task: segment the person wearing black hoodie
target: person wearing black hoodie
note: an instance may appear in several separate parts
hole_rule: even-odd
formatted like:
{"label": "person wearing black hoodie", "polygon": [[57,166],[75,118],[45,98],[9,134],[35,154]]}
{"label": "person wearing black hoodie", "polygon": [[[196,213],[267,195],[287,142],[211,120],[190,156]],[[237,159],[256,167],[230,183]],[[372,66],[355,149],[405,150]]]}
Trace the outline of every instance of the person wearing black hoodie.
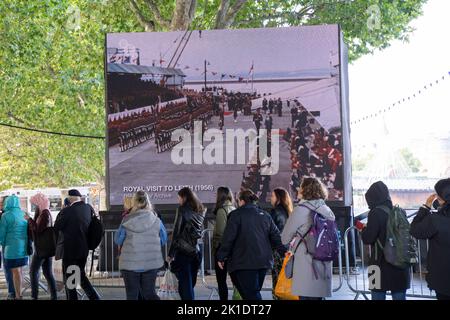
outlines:
{"label": "person wearing black hoodie", "polygon": [[[429,288],[435,291],[438,300],[450,300],[450,177],[439,181],[435,186],[436,194],[431,195],[423,206],[419,210],[411,225],[411,235],[417,239],[429,240],[429,247],[427,260],[428,262],[428,272],[426,278]],[[431,208],[436,201],[439,208],[437,212],[433,213]]]}
{"label": "person wearing black hoodie", "polygon": [[277,249],[280,255],[284,255],[286,250],[281,241],[280,233],[273,220],[269,214],[258,207],[257,204],[258,197],[250,190],[244,190],[240,192],[238,199],[240,207],[229,214],[228,221],[222,239],[221,245],[217,253],[218,266],[223,269],[226,262],[233,283],[239,292],[243,300],[262,300],[260,292],[262,288],[267,271],[273,267],[273,261],[272,250]]}
{"label": "person wearing black hoodie", "polygon": [[371,185],[365,195],[366,200],[370,210],[367,224],[363,229],[361,234],[364,244],[371,245],[371,252],[369,260],[369,265],[377,265],[380,269],[380,288],[371,290],[372,300],[385,300],[387,291],[391,292],[393,300],[406,300],[406,291],[410,286],[410,275],[409,268],[401,269],[387,262],[383,255],[383,251],[378,244],[378,240],[384,248],[386,240],[387,226],[389,211],[393,209],[393,205],[391,199],[388,188],[383,182],[379,181]]}

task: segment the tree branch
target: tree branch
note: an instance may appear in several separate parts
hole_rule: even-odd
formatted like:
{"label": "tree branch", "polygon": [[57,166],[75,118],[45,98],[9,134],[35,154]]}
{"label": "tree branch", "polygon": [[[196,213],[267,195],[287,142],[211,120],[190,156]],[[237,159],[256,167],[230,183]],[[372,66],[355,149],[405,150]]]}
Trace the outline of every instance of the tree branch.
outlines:
{"label": "tree branch", "polygon": [[137,18],[140,24],[144,27],[145,31],[153,31],[155,28],[155,23],[152,21],[147,19],[141,12],[139,8],[134,0],[130,0],[130,6],[132,11],[133,11]]}
{"label": "tree branch", "polygon": [[230,0],[221,0],[218,12],[217,12],[215,25],[214,28],[217,29],[223,29],[224,21],[227,13],[229,9],[230,4]]}
{"label": "tree branch", "polygon": [[197,0],[177,0],[175,8],[173,17],[171,23],[171,30],[184,30],[188,29],[191,22],[195,14],[196,7],[197,3]]}
{"label": "tree branch", "polygon": [[170,21],[162,17],[162,16],[159,9],[157,4],[152,0],[145,0],[145,2],[150,10],[151,10],[154,17],[157,23],[161,25],[164,28],[170,28]]}
{"label": "tree branch", "polygon": [[216,29],[222,29],[229,28],[233,23],[238,12],[242,9],[243,5],[248,1],[246,0],[237,0],[234,4],[230,6],[230,1],[228,0],[223,0],[222,2],[221,0],[221,5],[220,9],[222,9],[222,12],[219,10],[216,22]]}

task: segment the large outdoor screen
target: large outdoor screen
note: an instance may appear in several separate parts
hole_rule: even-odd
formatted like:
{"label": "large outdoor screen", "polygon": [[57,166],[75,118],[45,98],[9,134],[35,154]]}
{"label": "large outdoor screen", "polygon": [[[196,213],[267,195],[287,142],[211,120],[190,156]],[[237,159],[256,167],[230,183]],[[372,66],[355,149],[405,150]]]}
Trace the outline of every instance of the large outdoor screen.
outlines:
{"label": "large outdoor screen", "polygon": [[348,147],[348,126],[341,85],[345,78],[346,62],[340,30],[337,25],[299,27],[227,30],[106,34],[107,124],[107,164],[109,205],[121,205],[124,198],[139,190],[147,190],[154,204],[177,204],[177,191],[184,186],[192,187],[204,203],[214,203],[217,186],[228,186],[235,192],[247,187],[258,194],[262,203],[269,201],[271,189],[282,186],[295,195],[303,176],[318,176],[330,191],[329,201],[344,203],[346,196],[345,184],[350,182],[345,173],[346,151]]}

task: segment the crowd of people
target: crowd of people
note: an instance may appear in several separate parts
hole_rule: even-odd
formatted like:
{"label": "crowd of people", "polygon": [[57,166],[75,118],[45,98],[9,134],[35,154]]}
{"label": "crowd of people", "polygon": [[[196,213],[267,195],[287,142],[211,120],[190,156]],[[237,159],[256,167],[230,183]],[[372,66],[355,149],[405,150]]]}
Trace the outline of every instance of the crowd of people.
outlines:
{"label": "crowd of people", "polygon": [[[215,219],[212,246],[219,295],[221,300],[229,300],[228,275],[235,291],[233,295],[245,300],[262,300],[261,291],[268,271],[272,273],[273,299],[280,299],[277,283],[289,278],[291,282],[289,294],[297,300],[322,300],[332,296],[332,261],[330,253],[338,252],[334,249],[326,251],[326,246],[337,246],[333,239],[336,229],[334,212],[324,202],[329,199],[327,187],[317,177],[304,177],[296,191],[294,202],[286,189],[278,188],[272,189],[270,200],[271,208],[267,211],[258,204],[258,197],[251,189],[241,189],[235,202],[232,190],[224,186],[218,188],[213,214]],[[84,202],[79,191],[74,189],[69,192],[63,208],[53,223],[49,208],[49,199],[40,192],[30,199],[36,209],[33,217],[22,210],[17,195],[5,197],[0,222],[0,243],[9,299],[22,299],[23,279],[23,268],[30,262],[31,299],[38,299],[39,287],[38,270],[42,269],[51,299],[58,299],[56,284],[52,266],[54,260],[62,260],[63,278],[67,300],[77,300],[79,293],[69,280],[75,266],[80,271],[79,284],[89,299],[94,300],[101,298],[84,272],[90,245],[90,227],[96,218],[93,208]],[[389,291],[394,300],[405,300],[411,283],[410,267],[414,263],[414,239],[429,240],[427,283],[430,289],[435,291],[438,300],[450,300],[450,178],[441,180],[435,186],[436,193],[429,196],[410,225],[403,209],[393,204],[387,186],[381,181],[372,184],[364,196],[370,209],[367,223],[355,222],[364,243],[371,246],[369,264],[379,267],[379,285],[370,288],[373,300],[384,300]],[[155,211],[146,192],[140,191],[135,193],[114,238],[119,254],[119,268],[125,285],[125,295],[128,300],[160,300],[156,287],[158,272],[167,268],[177,278],[179,297],[183,300],[194,300],[198,273],[203,257],[203,252],[199,241],[204,235],[206,208],[190,188],[185,187],[178,191],[178,206],[166,261],[163,255],[163,247],[168,241],[168,233],[160,217]],[[394,239],[392,235],[397,229],[404,237]],[[390,246],[396,248],[396,256],[385,248]],[[325,252],[329,255],[321,256]]]}
{"label": "crowd of people", "polygon": [[131,110],[143,107],[157,104],[161,102],[175,100],[183,97],[182,92],[179,90],[167,88],[153,81],[144,81],[140,80],[140,75],[123,75],[117,76],[113,74],[109,76],[107,84],[109,112],[111,114],[121,112],[125,110]]}
{"label": "crowd of people", "polygon": [[294,105],[291,113],[294,126],[286,131],[284,138],[290,144],[291,152],[291,166],[293,173],[291,179],[292,190],[297,190],[302,176],[315,176],[321,179],[324,184],[334,192],[330,192],[331,200],[338,200],[342,197],[343,191],[343,158],[341,144],[341,134],[340,130],[330,130],[328,133],[324,128],[317,124],[314,118],[298,101],[294,101]]}
{"label": "crowd of people", "polygon": [[212,98],[210,94],[198,92],[191,90],[184,90],[179,92],[186,98],[185,101],[170,101],[163,105],[157,103],[146,108],[133,111],[126,115],[121,115],[116,118],[109,119],[108,124],[108,129],[109,145],[112,146],[118,144],[121,152],[127,151],[131,148],[135,147],[148,140],[154,138],[158,153],[169,150],[179,142],[171,141],[172,132],[176,129],[183,128],[189,130],[193,128],[193,121],[199,120],[208,123],[213,114],[212,107]]}
{"label": "crowd of people", "polygon": [[83,201],[81,193],[76,188],[68,191],[68,196],[64,202],[64,206],[53,223],[49,208],[49,199],[40,192],[30,199],[36,208],[33,218],[21,209],[19,197],[13,195],[6,197],[3,201],[3,208],[0,223],[0,245],[2,249],[2,259],[8,290],[8,299],[15,300],[21,300],[24,287],[23,269],[30,262],[29,273],[32,299],[38,299],[39,287],[39,273],[41,268],[46,281],[50,298],[54,300],[58,298],[55,278],[53,272],[53,260],[62,260],[62,270],[66,296],[66,300],[78,300],[77,286],[69,284],[68,279],[73,273],[75,267],[79,272],[79,284],[89,299],[94,300],[99,299],[99,295],[86,276],[85,267],[90,248],[88,242],[89,233],[88,229],[95,214],[94,209]]}

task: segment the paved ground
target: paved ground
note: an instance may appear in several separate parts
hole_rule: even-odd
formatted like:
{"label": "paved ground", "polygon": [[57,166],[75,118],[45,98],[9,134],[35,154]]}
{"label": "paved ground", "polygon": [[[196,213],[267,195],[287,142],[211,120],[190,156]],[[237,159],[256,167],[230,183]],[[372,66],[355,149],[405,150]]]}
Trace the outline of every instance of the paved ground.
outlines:
{"label": "paved ground", "polygon": [[[102,298],[106,300],[125,300],[125,291],[122,279],[117,278],[105,280],[94,279],[92,282],[96,287]],[[216,286],[215,277],[211,275],[204,277],[204,282],[200,276],[195,290],[197,300],[218,300],[218,296],[217,291],[211,288]],[[356,295],[349,287],[345,279],[340,287],[339,275],[333,275],[333,287],[338,289],[329,300],[354,300]],[[416,276],[409,294],[428,296],[430,292],[426,287],[425,281],[421,280]],[[271,287],[271,276],[267,275],[263,289],[262,296],[264,300],[272,300]],[[3,272],[0,273],[0,300],[7,298],[7,289]],[[354,287],[362,288],[362,273],[358,277],[358,285],[355,277],[351,277],[350,284]],[[50,296],[41,289],[39,299],[48,300]],[[59,285],[59,299],[65,299],[64,291]],[[24,299],[30,299],[30,291],[28,288],[24,293]],[[408,300],[420,300],[425,298],[415,297]],[[357,298],[361,300],[365,298],[361,295]],[[229,295],[231,298],[232,292],[230,289]],[[106,283],[110,287],[103,287]],[[229,287],[232,287],[231,282],[229,282]],[[107,275],[110,277],[113,275]],[[45,287],[45,281],[43,283]]]}

